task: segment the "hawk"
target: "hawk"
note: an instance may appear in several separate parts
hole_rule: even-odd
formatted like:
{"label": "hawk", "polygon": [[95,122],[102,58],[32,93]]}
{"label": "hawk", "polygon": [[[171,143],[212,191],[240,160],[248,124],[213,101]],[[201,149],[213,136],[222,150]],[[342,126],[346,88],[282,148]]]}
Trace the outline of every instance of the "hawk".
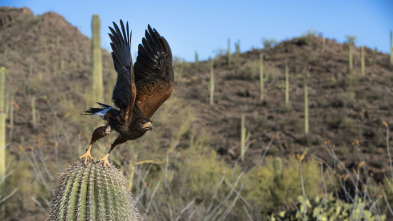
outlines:
{"label": "hawk", "polygon": [[85,153],[79,159],[85,158],[85,164],[88,158],[93,159],[90,152],[92,147],[95,142],[109,134],[114,130],[119,134],[115,141],[112,143],[109,151],[101,160],[105,166],[109,166],[108,157],[111,151],[118,145],[124,143],[129,140],[134,140],[141,137],[148,131],[153,129],[151,118],[158,108],[171,96],[174,86],[174,74],[172,66],[172,53],[169,45],[165,38],[149,25],[141,44],[138,47],[138,55],[135,64],[133,65],[131,54],[131,38],[132,32],[130,32],[128,22],[125,26],[120,19],[120,27],[113,21],[113,28],[109,27],[110,31],[109,35],[111,40],[112,56],[115,69],[117,73],[117,78],[112,95],[112,101],[116,107],[96,102],[102,107],[98,108],[90,108],[84,112],[87,115],[95,115],[99,116],[106,121],[106,125],[96,128],[92,134],[90,145]]}

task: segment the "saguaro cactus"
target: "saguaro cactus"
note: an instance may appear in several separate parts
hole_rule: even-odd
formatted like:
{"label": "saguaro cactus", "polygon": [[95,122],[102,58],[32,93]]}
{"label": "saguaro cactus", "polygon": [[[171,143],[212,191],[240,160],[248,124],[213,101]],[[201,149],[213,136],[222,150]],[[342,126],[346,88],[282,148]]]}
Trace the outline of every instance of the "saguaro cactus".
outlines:
{"label": "saguaro cactus", "polygon": [[352,72],[353,66],[352,48],[352,46],[356,38],[355,36],[346,36],[348,40],[349,54],[348,53],[349,59],[349,72]]}
{"label": "saguaro cactus", "polygon": [[390,34],[390,62],[393,66],[393,33],[391,29]]}
{"label": "saguaro cactus", "polygon": [[237,43],[235,43],[236,52],[236,55],[239,56],[240,54],[240,41],[239,39]]}
{"label": "saguaro cactus", "polygon": [[90,162],[86,165],[76,160],[73,165],[60,175],[59,180],[59,184],[51,202],[49,214],[49,220],[74,220],[78,221],[91,220],[140,220],[140,216],[133,204],[133,199],[130,193],[127,189],[126,180],[120,172],[115,167],[107,168],[103,168],[101,164]]}
{"label": "saguaro cactus", "polygon": [[228,61],[228,65],[231,65],[231,54],[230,43],[230,39],[228,39],[228,46],[227,53]]}
{"label": "saguaro cactus", "polygon": [[264,87],[264,81],[263,66],[263,54],[260,54],[259,67],[260,83],[260,97],[261,101],[263,99]]}
{"label": "saguaro cactus", "polygon": [[278,157],[277,157],[273,159],[273,167],[275,175],[281,175],[282,173],[282,163],[280,158]]}
{"label": "saguaro cactus", "polygon": [[197,67],[198,64],[198,60],[199,62],[198,58],[198,54],[196,50],[195,53],[195,64]]}
{"label": "saguaro cactus", "polygon": [[241,156],[241,160],[244,161],[245,151],[246,135],[245,121],[245,117],[243,113],[241,116],[241,150],[240,148]]}
{"label": "saguaro cactus", "polygon": [[34,95],[31,100],[31,107],[32,119],[31,123],[34,130],[36,128],[37,118],[36,110],[35,105],[35,101],[36,99]]}
{"label": "saguaro cactus", "polygon": [[365,57],[364,46],[362,46],[361,49],[361,75],[364,76],[365,76]]}
{"label": "saguaro cactus", "polygon": [[289,73],[287,61],[285,63],[285,105],[288,106],[289,104]]}
{"label": "saguaro cactus", "polygon": [[6,116],[4,102],[5,104],[5,78],[6,70],[3,66],[1,69],[0,67],[0,178],[5,174],[6,164],[6,130],[5,132],[6,126]]}
{"label": "saguaro cactus", "polygon": [[305,117],[304,126],[304,130],[306,135],[310,134],[309,133],[309,121],[308,116],[309,118],[308,114],[309,116],[308,109],[308,89],[306,79],[304,82],[304,119]]}
{"label": "saguaro cactus", "polygon": [[92,39],[93,43],[93,65],[92,86],[92,91],[94,100],[99,100],[103,99],[103,86],[102,65],[101,49],[100,34],[100,20],[98,15],[94,13],[92,20],[92,27],[93,35]]}
{"label": "saguaro cactus", "polygon": [[209,88],[210,96],[210,104],[213,105],[214,103],[214,85],[215,87],[214,78],[214,73],[213,64],[213,60],[211,60],[210,65],[210,84]]}

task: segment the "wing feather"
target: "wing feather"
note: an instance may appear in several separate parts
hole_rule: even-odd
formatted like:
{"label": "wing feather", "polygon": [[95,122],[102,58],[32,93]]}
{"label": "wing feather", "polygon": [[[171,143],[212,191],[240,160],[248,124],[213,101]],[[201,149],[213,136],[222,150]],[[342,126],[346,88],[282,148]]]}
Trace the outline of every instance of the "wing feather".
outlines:
{"label": "wing feather", "polygon": [[139,108],[146,117],[151,118],[157,109],[170,97],[173,90],[174,82],[174,74],[172,66],[172,52],[165,38],[160,35],[155,29],[152,29],[148,24],[148,28],[145,32],[145,36],[142,40],[142,44],[138,45],[138,56],[135,65],[135,82],[137,90],[136,102],[137,102]]}
{"label": "wing feather", "polygon": [[127,120],[131,119],[132,111],[134,107],[136,96],[136,91],[135,80],[132,63],[130,40],[132,34],[129,30],[128,21],[124,27],[123,20],[120,20],[121,31],[117,24],[113,22],[113,28],[109,27],[110,32],[109,36],[111,40],[112,56],[114,64],[114,68],[118,74],[117,77],[116,83],[114,87],[112,95],[112,99],[116,107],[120,108],[121,113],[123,117]]}

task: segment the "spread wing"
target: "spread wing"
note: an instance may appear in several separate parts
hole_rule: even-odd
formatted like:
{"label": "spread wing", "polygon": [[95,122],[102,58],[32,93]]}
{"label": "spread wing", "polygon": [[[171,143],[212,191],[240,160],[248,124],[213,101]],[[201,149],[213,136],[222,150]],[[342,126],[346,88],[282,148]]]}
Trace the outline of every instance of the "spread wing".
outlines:
{"label": "spread wing", "polygon": [[150,24],[145,32],[145,36],[142,40],[142,44],[139,44],[138,49],[138,56],[134,67],[137,92],[136,102],[144,115],[150,119],[155,112],[172,94],[174,82],[174,74],[172,66],[172,52],[165,38],[159,35],[159,34],[155,29],[151,30]]}
{"label": "spread wing", "polygon": [[114,28],[109,27],[110,31],[109,35],[111,39],[112,56],[114,64],[114,67],[117,73],[117,78],[116,83],[113,90],[112,99],[116,107],[120,108],[121,115],[127,120],[131,118],[132,111],[134,107],[136,96],[136,92],[135,79],[132,64],[132,59],[131,55],[130,46],[131,34],[129,30],[128,21],[125,28],[122,20],[120,20],[121,31],[115,22],[113,22]]}

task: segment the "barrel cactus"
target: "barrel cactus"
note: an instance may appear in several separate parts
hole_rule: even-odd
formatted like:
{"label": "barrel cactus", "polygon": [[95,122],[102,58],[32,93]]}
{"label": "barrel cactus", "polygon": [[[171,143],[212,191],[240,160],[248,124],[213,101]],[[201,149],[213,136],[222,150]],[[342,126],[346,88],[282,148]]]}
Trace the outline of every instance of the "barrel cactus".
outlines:
{"label": "barrel cactus", "polygon": [[114,167],[104,168],[101,163],[90,162],[86,164],[76,161],[66,170],[59,176],[59,183],[51,202],[49,214],[49,220],[136,220],[140,220],[140,216],[137,210],[134,206],[132,197],[126,186],[126,181],[123,175]]}

